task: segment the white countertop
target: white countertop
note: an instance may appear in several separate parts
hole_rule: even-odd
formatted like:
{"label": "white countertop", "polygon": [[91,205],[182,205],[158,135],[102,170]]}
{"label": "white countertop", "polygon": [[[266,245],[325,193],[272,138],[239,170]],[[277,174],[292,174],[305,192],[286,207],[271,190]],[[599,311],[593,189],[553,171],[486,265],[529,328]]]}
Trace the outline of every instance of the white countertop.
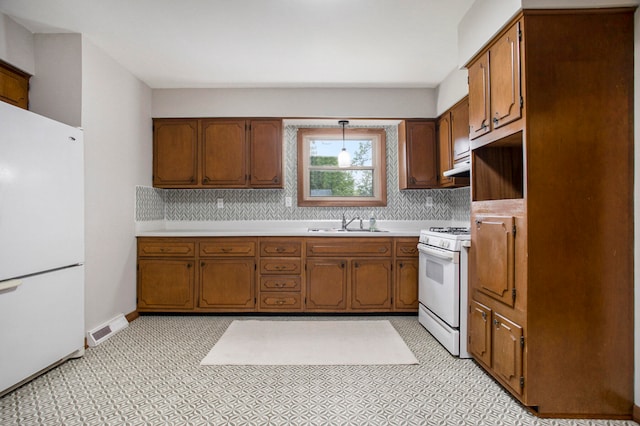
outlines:
{"label": "white countertop", "polygon": [[[377,228],[386,232],[355,231],[351,232],[317,232],[309,231],[310,228],[341,228],[341,222],[336,220],[318,221],[308,221],[285,220],[281,221],[208,221],[204,222],[184,221],[160,221],[136,222],[136,236],[143,237],[188,237],[227,236],[295,236],[318,237],[418,237],[421,229],[426,229],[432,226],[468,226],[468,224],[446,221],[429,220],[425,221],[393,221],[381,220],[377,221]],[[349,225],[349,229],[358,229],[360,224],[357,220]],[[364,220],[364,228],[368,229],[368,221]]]}

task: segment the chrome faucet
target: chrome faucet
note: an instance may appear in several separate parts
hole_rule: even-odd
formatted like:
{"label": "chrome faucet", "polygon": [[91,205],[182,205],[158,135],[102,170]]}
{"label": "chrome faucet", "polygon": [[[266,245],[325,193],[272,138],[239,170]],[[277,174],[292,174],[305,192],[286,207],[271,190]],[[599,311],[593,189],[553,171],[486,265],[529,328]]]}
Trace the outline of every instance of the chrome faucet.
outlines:
{"label": "chrome faucet", "polygon": [[[346,213],[343,213],[342,218],[342,225],[341,229],[344,231],[345,231],[349,230],[347,229],[348,225],[352,223],[355,220],[361,220],[359,216],[357,216],[347,221],[345,214]],[[362,227],[362,220],[361,223],[361,229]]]}

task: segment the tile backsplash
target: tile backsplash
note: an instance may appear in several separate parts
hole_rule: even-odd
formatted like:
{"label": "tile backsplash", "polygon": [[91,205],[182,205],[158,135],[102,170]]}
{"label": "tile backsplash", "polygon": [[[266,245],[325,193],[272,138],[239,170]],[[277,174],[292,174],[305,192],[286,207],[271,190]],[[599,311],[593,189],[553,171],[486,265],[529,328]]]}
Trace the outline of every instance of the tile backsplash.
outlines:
{"label": "tile backsplash", "polygon": [[[163,189],[140,186],[136,187],[136,209],[135,216],[137,221],[167,220],[173,221],[260,220],[324,220],[339,219],[344,211],[351,216],[369,217],[372,209],[379,220],[443,220],[468,221],[470,216],[470,196],[469,187],[450,190],[399,190],[397,146],[398,137],[397,126],[385,126],[387,140],[386,145],[387,167],[387,206],[374,208],[338,207],[300,207],[296,206],[297,196],[297,131],[299,126],[287,125],[285,129],[285,182],[284,189]],[[292,197],[293,207],[285,207],[285,197]],[[223,199],[224,207],[219,209],[216,202],[219,198]],[[431,205],[427,204],[430,197]]]}

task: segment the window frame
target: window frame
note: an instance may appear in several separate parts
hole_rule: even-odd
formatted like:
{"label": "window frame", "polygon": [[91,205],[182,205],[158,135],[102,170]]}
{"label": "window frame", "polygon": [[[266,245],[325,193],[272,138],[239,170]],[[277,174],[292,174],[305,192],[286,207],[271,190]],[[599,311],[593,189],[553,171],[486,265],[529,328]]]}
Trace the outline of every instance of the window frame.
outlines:
{"label": "window frame", "polygon": [[[342,128],[299,128],[297,132],[297,190],[298,206],[305,207],[378,207],[387,205],[386,139],[386,132],[384,128],[354,128],[345,130],[345,140],[358,139],[371,139],[374,145],[372,155],[374,192],[373,197],[349,197],[337,196],[321,197],[317,196],[311,197],[310,193],[309,162],[310,158],[309,153],[311,139],[330,139],[342,141]],[[341,168],[335,167],[340,170],[357,170],[349,167]]]}

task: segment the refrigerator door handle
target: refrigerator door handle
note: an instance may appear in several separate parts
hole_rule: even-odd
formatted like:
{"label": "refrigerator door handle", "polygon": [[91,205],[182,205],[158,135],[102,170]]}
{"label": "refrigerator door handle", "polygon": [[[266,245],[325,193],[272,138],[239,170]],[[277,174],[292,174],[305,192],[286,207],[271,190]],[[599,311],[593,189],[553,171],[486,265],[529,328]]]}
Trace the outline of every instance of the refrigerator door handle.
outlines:
{"label": "refrigerator door handle", "polygon": [[22,284],[22,280],[16,279],[10,279],[12,280],[8,280],[0,282],[0,291],[16,288]]}

